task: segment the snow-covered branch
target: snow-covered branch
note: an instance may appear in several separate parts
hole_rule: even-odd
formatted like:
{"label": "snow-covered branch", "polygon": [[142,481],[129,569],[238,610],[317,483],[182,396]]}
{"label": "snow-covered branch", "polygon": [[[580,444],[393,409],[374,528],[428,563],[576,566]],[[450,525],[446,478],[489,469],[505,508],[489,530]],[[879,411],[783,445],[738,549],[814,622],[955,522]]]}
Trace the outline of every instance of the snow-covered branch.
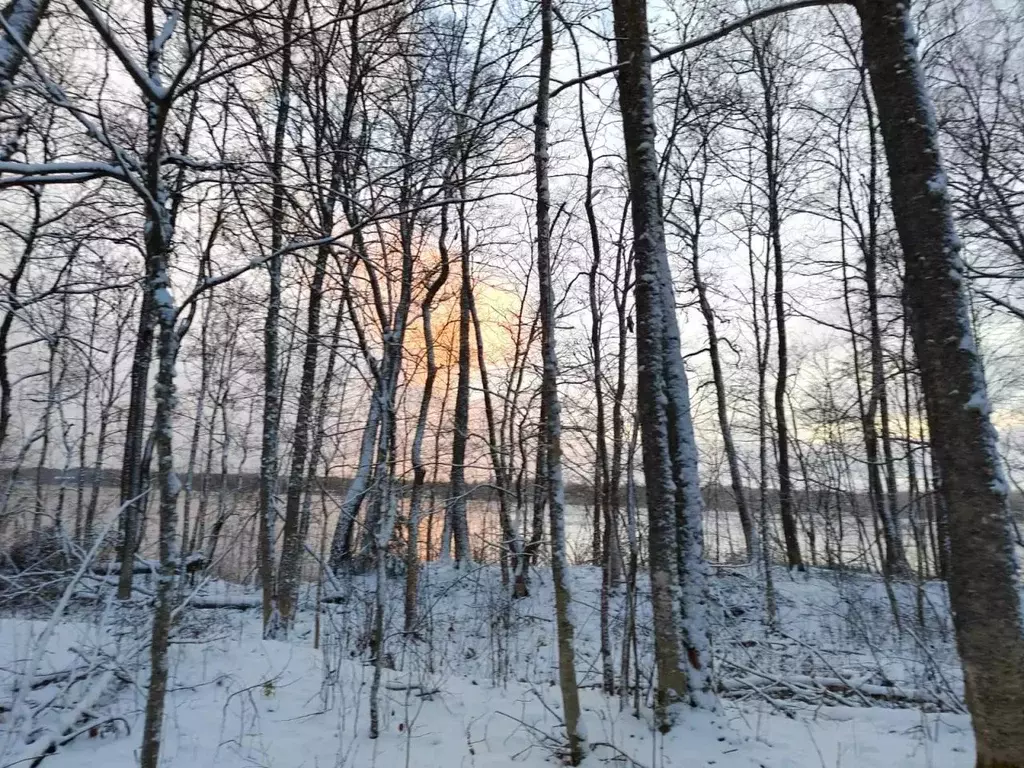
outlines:
{"label": "snow-covered branch", "polygon": [[38,164],[9,161],[1,161],[0,166],[0,187],[26,186],[42,184],[61,184],[76,183],[106,177],[127,180],[127,175],[123,169],[108,163],[88,161],[74,162],[42,163]]}
{"label": "snow-covered branch", "polygon": [[136,84],[143,92],[147,99],[154,102],[162,102],[166,96],[166,90],[154,84],[112,31],[95,6],[88,0],[76,0],[76,3],[86,16],[103,41],[110,49]]}

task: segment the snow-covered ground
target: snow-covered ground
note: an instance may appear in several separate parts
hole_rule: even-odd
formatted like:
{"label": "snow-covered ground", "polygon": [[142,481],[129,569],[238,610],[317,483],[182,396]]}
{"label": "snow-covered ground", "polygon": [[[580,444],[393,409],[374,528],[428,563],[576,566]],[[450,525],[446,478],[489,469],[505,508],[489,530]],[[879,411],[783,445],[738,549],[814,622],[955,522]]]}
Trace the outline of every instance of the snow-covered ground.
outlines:
{"label": "snow-covered ground", "polygon": [[[288,642],[261,640],[258,610],[199,609],[183,612],[176,630],[162,752],[162,764],[185,768],[299,768],[552,766],[556,761],[551,748],[560,740],[550,583],[544,570],[534,576],[531,598],[509,602],[494,567],[462,572],[434,565],[425,570],[421,593],[422,630],[415,639],[401,635],[401,581],[391,584],[394,594],[380,738],[368,739],[368,697],[373,668],[366,663],[373,582],[359,577],[344,584],[343,600],[324,606],[318,623],[311,604]],[[574,568],[578,661],[590,766],[784,766],[966,768],[974,763],[968,716],[958,712],[959,681],[941,585],[931,584],[918,596],[912,584],[898,589],[902,632],[895,629],[888,597],[876,578],[824,572],[792,577],[778,570],[779,620],[776,631],[765,630],[760,595],[742,572],[721,570],[712,579],[716,676],[723,693],[718,713],[685,712],[679,725],[665,736],[653,729],[646,700],[635,715],[632,702],[600,693],[598,571]],[[49,768],[128,768],[136,764],[144,700],[146,615],[144,604],[123,606],[101,601],[75,604],[60,623],[9,617],[0,621],[1,705],[0,766],[30,765],[48,741],[46,727],[65,734],[81,709],[92,714],[78,736],[41,760]],[[643,608],[638,619],[641,687],[646,688],[651,674],[649,617]],[[224,584],[208,584],[200,590],[207,604],[226,598],[244,602],[255,595]],[[623,599],[613,600],[613,642],[617,669]]]}

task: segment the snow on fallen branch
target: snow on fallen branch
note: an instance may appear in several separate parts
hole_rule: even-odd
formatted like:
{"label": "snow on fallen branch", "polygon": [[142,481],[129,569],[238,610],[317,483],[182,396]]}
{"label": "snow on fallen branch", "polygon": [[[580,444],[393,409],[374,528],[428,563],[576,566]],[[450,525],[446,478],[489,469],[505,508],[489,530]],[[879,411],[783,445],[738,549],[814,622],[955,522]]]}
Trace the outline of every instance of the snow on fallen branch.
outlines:
{"label": "snow on fallen branch", "polygon": [[[965,712],[963,704],[949,696],[944,696],[922,688],[906,688],[894,685],[873,684],[862,680],[833,677],[802,675],[775,676],[741,667],[748,673],[735,678],[723,678],[718,683],[718,690],[722,695],[734,697],[749,694],[765,695],[788,699],[798,699],[813,702],[827,697],[844,706],[868,706],[875,702],[880,704],[884,702],[904,707],[929,706],[941,711],[954,712]],[[728,664],[735,667],[740,665]]]}
{"label": "snow on fallen branch", "polygon": [[253,596],[219,597],[196,596],[188,600],[188,607],[194,609],[214,609],[248,610],[262,607],[262,596],[255,595]]}
{"label": "snow on fallen branch", "polygon": [[16,762],[26,762],[33,768],[39,765],[45,756],[55,751],[57,745],[73,734],[81,732],[81,721],[91,719],[90,710],[118,679],[113,670],[107,670],[98,677],[76,706],[63,715],[57,727],[48,727],[40,733],[35,733],[35,738],[22,758]]}

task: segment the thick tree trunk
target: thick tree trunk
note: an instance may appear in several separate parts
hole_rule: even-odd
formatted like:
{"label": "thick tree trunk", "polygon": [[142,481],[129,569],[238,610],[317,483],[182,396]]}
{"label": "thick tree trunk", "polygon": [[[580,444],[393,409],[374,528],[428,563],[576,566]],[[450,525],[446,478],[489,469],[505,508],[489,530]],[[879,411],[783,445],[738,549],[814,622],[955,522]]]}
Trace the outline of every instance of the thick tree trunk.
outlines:
{"label": "thick tree trunk", "polygon": [[17,262],[13,267],[4,289],[7,307],[0,322],[0,450],[1,452],[8,436],[12,414],[13,390],[9,367],[9,341],[14,322],[22,306],[18,293],[19,286],[31,262],[39,229],[38,224],[41,218],[41,193],[35,192],[33,196],[34,219],[30,235]]}
{"label": "thick tree trunk", "polygon": [[[159,331],[157,347],[158,366],[154,390],[155,411],[152,440],[156,452],[159,491],[158,524],[159,567],[150,648],[150,674],[139,760],[140,768],[158,768],[163,719],[169,672],[168,657],[178,561],[177,548],[177,503],[181,484],[174,470],[173,420],[176,403],[175,376],[180,339],[177,324],[177,313],[171,292],[170,261],[174,239],[174,219],[168,204],[170,195],[163,177],[164,143],[169,105],[151,100],[147,105],[147,141],[145,163],[146,210],[144,236],[148,278],[144,290],[152,311],[152,323]],[[155,88],[160,88],[163,48],[155,15],[155,3],[147,2],[143,8],[147,45],[147,76]],[[121,566],[131,574],[131,562],[128,558]],[[130,597],[131,580],[126,583]]]}
{"label": "thick tree trunk", "polygon": [[932,450],[941,476],[940,495],[949,517],[951,556],[949,583],[957,640],[964,670],[966,701],[974,721],[978,768],[1024,767],[1024,626],[1013,540],[1009,525],[1006,487],[1000,464],[980,356],[975,345],[965,287],[966,278],[938,144],[937,125],[917,51],[917,39],[907,3],[900,0],[875,0],[860,3],[865,52],[889,165],[893,211],[906,263],[905,292],[926,405]]}
{"label": "thick tree trunk", "polygon": [[661,189],[656,144],[649,38],[645,0],[614,0],[613,5],[619,74],[619,96],[631,196],[636,274],[638,393],[649,523],[650,567],[657,671],[656,702],[662,729],[672,726],[672,704],[685,699],[696,705],[710,700],[709,650],[705,616],[705,578],[702,551],[702,503],[697,472],[697,454],[690,413],[688,386],[682,360],[674,294],[661,214]]}
{"label": "thick tree trunk", "polygon": [[[155,387],[156,407],[154,429],[160,494],[159,503],[159,566],[150,650],[151,668],[140,757],[140,768],[157,768],[168,679],[168,654],[173,613],[176,573],[179,562],[177,546],[177,500],[181,485],[173,467],[173,415],[175,404],[175,369],[179,342],[175,325],[176,314],[170,295],[166,261],[170,239],[168,230],[165,249],[155,257],[163,262],[155,268],[152,288],[159,329],[157,377]],[[169,227],[164,221],[153,229]]]}
{"label": "thick tree trunk", "polygon": [[[31,42],[41,20],[47,12],[48,0],[10,0],[0,13],[5,23],[5,28],[0,37],[0,105],[4,101],[23,61],[26,49],[30,49]],[[15,40],[12,34],[18,36]]]}

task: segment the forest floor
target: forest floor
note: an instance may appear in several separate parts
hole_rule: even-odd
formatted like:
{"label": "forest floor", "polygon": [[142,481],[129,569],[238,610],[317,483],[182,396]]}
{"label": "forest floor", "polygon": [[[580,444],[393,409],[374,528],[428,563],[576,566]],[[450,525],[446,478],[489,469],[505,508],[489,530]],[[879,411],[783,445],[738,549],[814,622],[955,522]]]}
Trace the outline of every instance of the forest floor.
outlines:
{"label": "forest floor", "polygon": [[[561,737],[552,600],[548,571],[534,573],[530,597],[510,602],[495,567],[479,567],[463,572],[434,564],[424,569],[420,605],[423,629],[415,639],[400,634],[402,579],[388,583],[393,597],[379,739],[369,739],[368,701],[373,668],[366,660],[374,588],[372,578],[352,578],[317,615],[314,589],[289,641],[261,640],[259,611],[211,606],[256,604],[256,593],[222,583],[203,584],[191,597],[196,607],[181,612],[173,644],[161,763],[176,768],[474,768],[551,766]],[[711,579],[712,625],[719,712],[682,711],[679,725],[665,736],[654,730],[646,695],[639,705],[600,693],[599,570],[587,567],[573,568],[577,659],[586,733],[591,746],[585,766],[678,767],[965,768],[973,765],[972,732],[959,700],[961,685],[942,585],[896,585],[902,630],[896,631],[890,598],[876,577],[820,570],[802,576],[775,571],[780,614],[775,630],[766,629],[760,587],[737,569],[716,569]],[[98,579],[78,585],[76,598],[60,616],[21,612],[0,621],[0,766],[40,764],[48,768],[129,768],[137,764],[148,663],[146,599],[118,606]],[[642,584],[637,646],[641,691],[648,691],[651,674],[650,621]],[[612,597],[612,643],[618,671],[625,600],[620,591]]]}

